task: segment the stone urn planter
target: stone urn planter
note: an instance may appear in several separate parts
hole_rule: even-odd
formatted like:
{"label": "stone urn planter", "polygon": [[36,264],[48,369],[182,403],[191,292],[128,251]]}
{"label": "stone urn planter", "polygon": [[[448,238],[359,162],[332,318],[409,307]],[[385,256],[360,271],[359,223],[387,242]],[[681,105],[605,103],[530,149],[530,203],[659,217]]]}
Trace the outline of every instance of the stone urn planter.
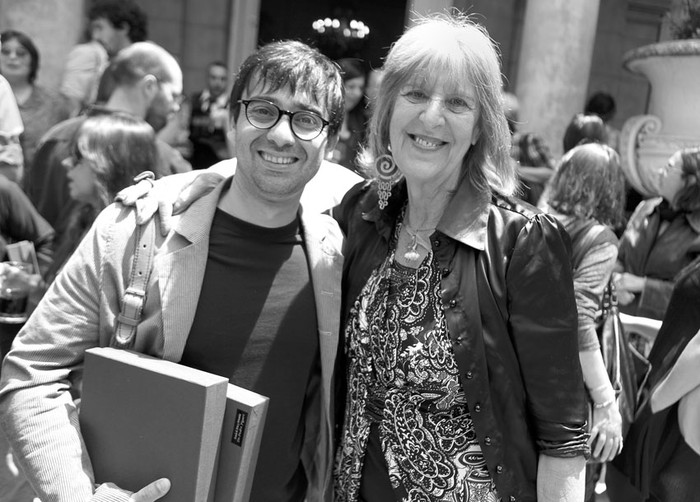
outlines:
{"label": "stone urn planter", "polygon": [[624,54],[623,66],[630,71],[644,75],[651,83],[651,90],[648,114],[630,117],[623,126],[620,139],[620,145],[623,167],[631,185],[645,197],[656,196],[658,169],[667,163],[669,157],[680,148],[700,146],[700,39],[661,42],[637,48]]}

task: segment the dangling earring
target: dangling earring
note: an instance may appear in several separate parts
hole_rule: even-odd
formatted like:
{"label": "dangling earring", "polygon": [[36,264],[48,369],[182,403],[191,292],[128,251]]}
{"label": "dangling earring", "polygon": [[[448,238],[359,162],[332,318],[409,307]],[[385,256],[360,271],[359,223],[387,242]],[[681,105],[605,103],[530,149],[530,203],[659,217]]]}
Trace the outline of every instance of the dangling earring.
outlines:
{"label": "dangling earring", "polygon": [[379,198],[378,205],[381,211],[387,206],[388,200],[391,194],[391,189],[398,169],[391,154],[384,154],[377,158],[375,162],[375,168],[379,178],[378,185],[378,194]]}

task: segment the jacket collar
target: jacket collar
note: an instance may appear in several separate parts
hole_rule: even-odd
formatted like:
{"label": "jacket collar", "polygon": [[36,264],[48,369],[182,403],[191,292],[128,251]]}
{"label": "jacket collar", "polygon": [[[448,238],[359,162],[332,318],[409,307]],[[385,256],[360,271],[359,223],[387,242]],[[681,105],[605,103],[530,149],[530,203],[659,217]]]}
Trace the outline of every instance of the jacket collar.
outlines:
{"label": "jacket collar", "polygon": [[222,194],[230,185],[232,177],[222,181],[210,192],[192,203],[188,209],[179,215],[173,217],[172,225],[173,231],[186,238],[189,242],[196,243],[209,238],[210,225],[217,207],[218,201]]}
{"label": "jacket collar", "polygon": [[[486,233],[491,195],[490,191],[485,191],[477,189],[468,177],[464,176],[436,228],[445,235],[466,245],[482,251],[485,249]],[[388,241],[393,228],[407,198],[406,182],[403,178],[394,186],[387,206],[384,210],[380,210],[377,205],[378,199],[376,189],[371,191],[369,196],[364,199],[360,207],[363,219],[375,223],[378,232]]]}
{"label": "jacket collar", "polygon": [[477,189],[468,177],[464,176],[455,194],[448,205],[437,227],[442,233],[466,245],[481,251],[485,250],[486,232],[491,196],[491,192]]}
{"label": "jacket collar", "polygon": [[[213,190],[196,201],[185,211],[181,214],[173,217],[172,227],[174,231],[193,243],[207,239],[210,231],[210,224],[206,225],[202,222],[212,222],[220,198],[226,190],[230,187],[233,176],[222,180]],[[300,205],[299,213],[304,234],[308,238],[312,237],[320,242],[325,236],[325,230],[321,231],[322,216],[311,211],[306,210]]]}

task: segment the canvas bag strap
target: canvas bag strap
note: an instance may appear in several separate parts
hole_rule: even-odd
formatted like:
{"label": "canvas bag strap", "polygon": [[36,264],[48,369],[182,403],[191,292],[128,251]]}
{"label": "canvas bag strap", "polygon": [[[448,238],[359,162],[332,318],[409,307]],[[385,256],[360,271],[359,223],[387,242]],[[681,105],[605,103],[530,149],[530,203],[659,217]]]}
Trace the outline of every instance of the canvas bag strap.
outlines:
{"label": "canvas bag strap", "polygon": [[130,349],[134,346],[136,330],[141,318],[146,296],[146,289],[151,272],[154,253],[155,233],[155,219],[151,218],[147,223],[137,226],[135,232],[135,247],[131,273],[127,287],[122,297],[120,314],[118,315],[114,334],[110,343],[112,347],[123,349]]}

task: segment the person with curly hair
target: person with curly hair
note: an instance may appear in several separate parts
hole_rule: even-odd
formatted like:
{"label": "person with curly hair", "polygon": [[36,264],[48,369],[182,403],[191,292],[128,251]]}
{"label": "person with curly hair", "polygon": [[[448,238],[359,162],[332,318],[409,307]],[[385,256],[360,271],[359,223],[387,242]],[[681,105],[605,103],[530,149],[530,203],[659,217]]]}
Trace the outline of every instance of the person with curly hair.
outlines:
{"label": "person with curly hair", "polygon": [[622,449],[622,422],[615,391],[607,373],[596,330],[597,315],[600,311],[603,295],[616,262],[618,241],[613,229],[623,224],[625,184],[619,156],[611,147],[597,143],[589,143],[574,148],[565,154],[545,193],[548,202],[541,207],[560,221],[571,237],[573,254],[573,275],[578,317],[579,357],[592,411],[590,427],[592,456],[586,470],[586,500],[592,501],[596,482],[600,472],[600,464],[612,460]]}

